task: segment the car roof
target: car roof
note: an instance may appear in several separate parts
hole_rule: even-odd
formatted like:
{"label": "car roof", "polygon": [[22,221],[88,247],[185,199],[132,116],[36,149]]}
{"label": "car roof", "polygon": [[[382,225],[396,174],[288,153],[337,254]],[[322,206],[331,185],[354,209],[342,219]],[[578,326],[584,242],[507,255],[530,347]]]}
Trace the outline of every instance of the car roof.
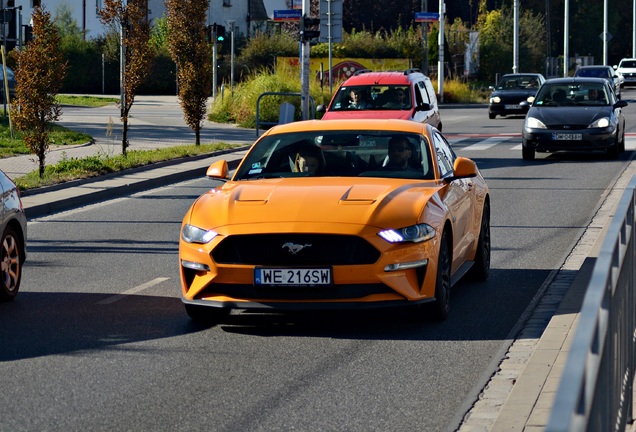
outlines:
{"label": "car roof", "polygon": [[587,65],[585,66],[581,66],[577,68],[577,70],[586,69],[597,69],[612,68],[611,66],[607,65]]}
{"label": "car roof", "polygon": [[423,80],[427,78],[419,69],[408,69],[404,71],[381,71],[359,70],[351,77],[346,80],[343,84],[343,86],[363,85],[396,84],[401,84],[408,85],[415,79]]}
{"label": "car roof", "polygon": [[543,75],[539,73],[511,73],[509,74],[505,74],[501,76],[501,78],[505,77],[516,76],[534,76],[538,77]]}
{"label": "car roof", "polygon": [[264,135],[275,134],[280,134],[296,132],[307,132],[336,131],[340,130],[347,131],[355,131],[362,130],[386,132],[400,132],[421,134],[425,134],[426,130],[429,125],[409,120],[395,119],[388,119],[384,120],[378,119],[336,119],[332,120],[312,120],[300,121],[277,125],[268,130]]}
{"label": "car roof", "polygon": [[606,78],[596,77],[580,77],[571,77],[551,78],[546,81],[543,85],[550,84],[566,84],[585,83],[583,82],[592,83],[601,83],[606,84],[607,82]]}

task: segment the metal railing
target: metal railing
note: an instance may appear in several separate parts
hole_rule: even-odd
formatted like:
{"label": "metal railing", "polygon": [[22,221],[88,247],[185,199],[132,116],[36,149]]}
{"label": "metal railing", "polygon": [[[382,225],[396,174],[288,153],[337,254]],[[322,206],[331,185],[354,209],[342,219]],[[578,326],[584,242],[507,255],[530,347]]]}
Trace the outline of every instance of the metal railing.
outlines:
{"label": "metal railing", "polygon": [[[259,130],[261,125],[266,125],[270,126],[280,124],[280,118],[278,122],[265,122],[260,120],[260,104],[263,97],[272,95],[279,96],[289,96],[302,97],[302,93],[288,92],[265,92],[258,96],[256,107],[256,136],[259,137]],[[311,110],[311,118],[315,118],[316,105],[315,101],[311,95],[309,95],[310,106]]]}
{"label": "metal railing", "polygon": [[635,359],[634,350],[636,346],[635,340],[636,304],[635,298],[636,240],[635,220],[636,216],[636,176],[630,182],[621,199],[602,245],[587,288],[571,347],[554,401],[546,432],[575,431],[622,432],[633,419],[632,405]]}

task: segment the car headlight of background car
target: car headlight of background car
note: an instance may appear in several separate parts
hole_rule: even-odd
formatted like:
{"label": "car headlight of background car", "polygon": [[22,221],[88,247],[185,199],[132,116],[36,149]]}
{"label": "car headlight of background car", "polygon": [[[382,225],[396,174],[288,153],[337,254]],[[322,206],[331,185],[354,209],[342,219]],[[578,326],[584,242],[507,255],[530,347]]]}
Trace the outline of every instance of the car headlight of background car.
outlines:
{"label": "car headlight of background car", "polygon": [[434,228],[427,224],[418,224],[399,229],[393,229],[383,230],[377,234],[390,243],[412,242],[416,243],[428,240],[434,238],[435,234]]}
{"label": "car headlight of background car", "polygon": [[209,242],[216,237],[218,233],[212,230],[205,230],[189,224],[187,224],[183,227],[181,235],[183,240],[188,243],[192,243],[205,244]]}
{"label": "car headlight of background car", "polygon": [[525,122],[525,126],[524,126],[526,130],[535,129],[547,129],[546,125],[538,119],[534,117],[527,117]]}
{"label": "car headlight of background car", "polygon": [[494,96],[496,97],[491,97],[490,102],[491,103],[499,103],[501,102],[501,98],[498,96]]}
{"label": "car headlight of background car", "polygon": [[610,126],[610,121],[608,117],[604,117],[595,121],[588,126],[588,128],[605,128],[609,126]]}

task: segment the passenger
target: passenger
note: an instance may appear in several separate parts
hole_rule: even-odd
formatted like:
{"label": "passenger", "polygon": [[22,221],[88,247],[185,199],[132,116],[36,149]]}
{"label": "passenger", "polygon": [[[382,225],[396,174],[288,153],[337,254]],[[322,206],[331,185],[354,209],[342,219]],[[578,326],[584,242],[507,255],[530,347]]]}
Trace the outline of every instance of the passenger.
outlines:
{"label": "passenger", "polygon": [[383,169],[388,170],[409,170],[413,169],[409,163],[413,153],[412,149],[407,138],[399,135],[391,138],[388,144],[388,160]]}
{"label": "passenger", "polygon": [[320,175],[324,172],[325,164],[324,156],[321,149],[314,145],[304,147],[297,153],[295,161],[295,172],[307,172],[313,175]]}
{"label": "passenger", "polygon": [[355,88],[350,91],[350,95],[351,101],[348,106],[349,109],[369,109],[372,105],[367,101],[365,91],[359,88]]}
{"label": "passenger", "polygon": [[402,109],[405,105],[404,101],[405,101],[405,90],[401,88],[397,88],[390,91],[389,96],[390,94],[390,100],[386,102],[383,106],[384,108],[395,109]]}

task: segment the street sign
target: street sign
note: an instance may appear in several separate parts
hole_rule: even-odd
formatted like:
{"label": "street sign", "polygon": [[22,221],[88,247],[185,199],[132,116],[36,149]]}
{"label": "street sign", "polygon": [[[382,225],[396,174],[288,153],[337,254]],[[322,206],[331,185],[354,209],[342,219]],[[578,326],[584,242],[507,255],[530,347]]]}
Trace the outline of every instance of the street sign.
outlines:
{"label": "street sign", "polygon": [[290,21],[299,21],[302,15],[302,10],[298,9],[293,9],[291,10],[274,10],[273,21],[279,22]]}
{"label": "street sign", "polygon": [[435,22],[439,21],[439,13],[433,12],[416,12],[415,15],[415,22],[421,23],[424,22]]}

